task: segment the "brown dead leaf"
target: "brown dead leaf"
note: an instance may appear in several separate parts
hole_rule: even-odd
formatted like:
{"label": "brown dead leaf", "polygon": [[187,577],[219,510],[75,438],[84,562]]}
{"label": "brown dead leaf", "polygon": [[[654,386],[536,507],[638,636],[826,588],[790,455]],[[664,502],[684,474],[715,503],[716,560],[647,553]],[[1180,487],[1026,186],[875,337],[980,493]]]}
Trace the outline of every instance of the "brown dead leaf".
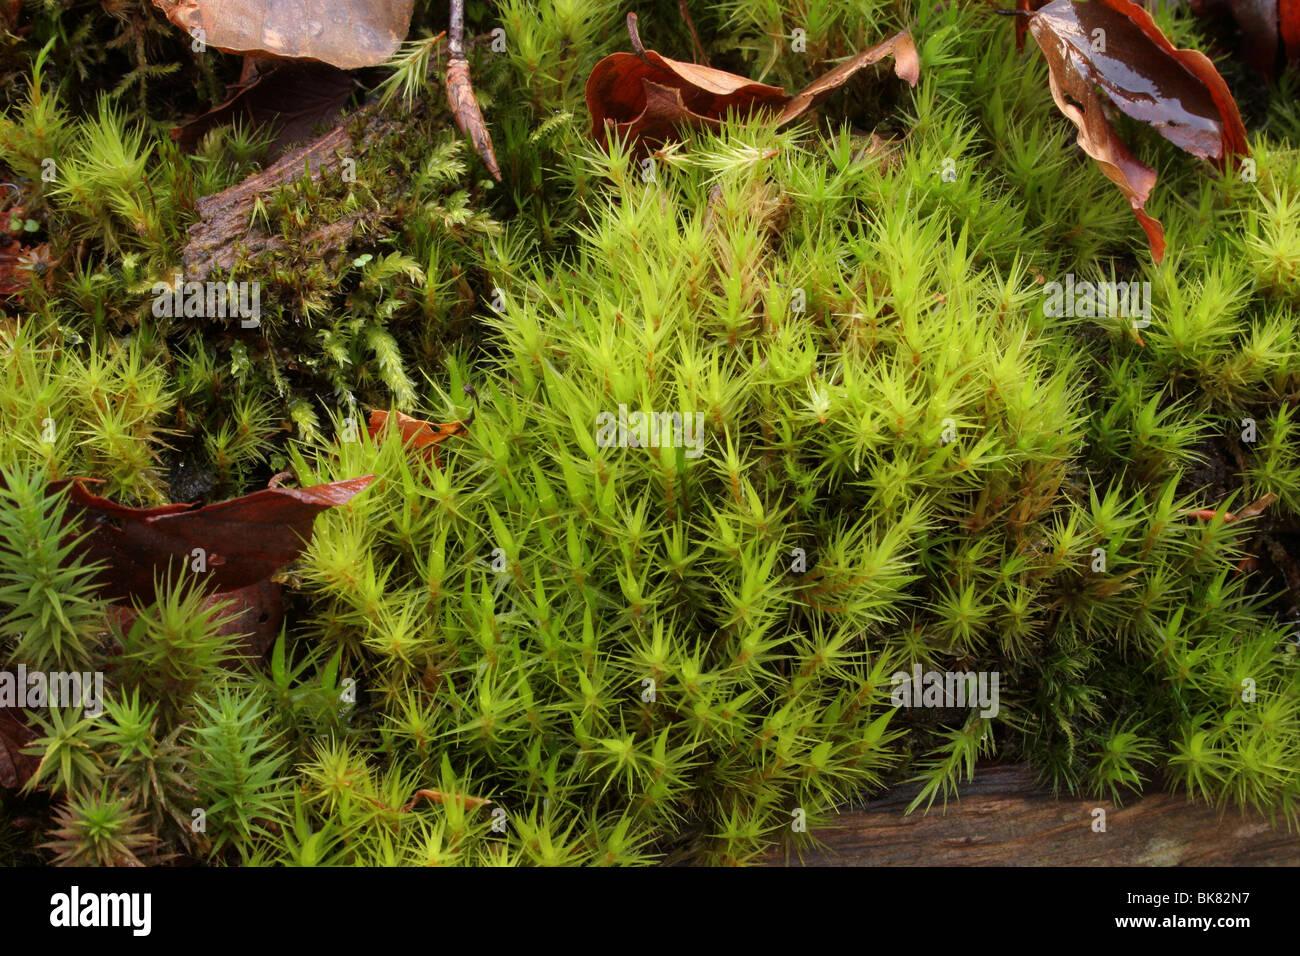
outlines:
{"label": "brown dead leaf", "polygon": [[919,80],[920,65],[918,52],[910,35],[906,32],[901,32],[881,43],[856,55],[821,77],[790,99],[777,119],[778,126],[794,121],[830,94],[843,87],[845,83],[863,69],[876,63],[887,56],[893,56],[895,74],[914,88]]}
{"label": "brown dead leaf", "polygon": [[487,798],[476,797],[471,795],[457,794],[450,797],[440,791],[431,789],[421,789],[416,791],[411,800],[401,808],[401,813],[411,812],[421,799],[438,804],[443,804],[453,799],[464,808],[473,809],[487,805],[491,805],[493,801]]}
{"label": "brown dead leaf", "polygon": [[390,58],[408,34],[414,0],[152,0],[174,25],[207,45],[226,52],[259,54],[286,59],[312,59],[347,70],[379,65]]}
{"label": "brown dead leaf", "polygon": [[1077,143],[1124,193],[1147,236],[1155,261],[1163,259],[1165,243],[1162,225],[1144,210],[1156,180],[1155,171],[1138,161],[1117,135],[1106,116],[1099,90],[1118,110],[1157,129],[1166,139],[1193,155],[1226,165],[1230,158],[1248,153],[1245,131],[1232,96],[1210,60],[1198,51],[1177,49],[1162,34],[1148,13],[1130,0],[1054,0],[1030,16],[1029,28],[1047,61],[1052,94],[1059,109],[1078,129]]}
{"label": "brown dead leaf", "polygon": [[0,707],[0,789],[16,789],[24,786],[35,771],[40,759],[22,753],[22,748],[26,747],[36,738],[36,734],[26,723],[20,711],[10,707]]}
{"label": "brown dead leaf", "polygon": [[301,489],[269,488],[238,498],[197,507],[185,503],[149,508],[130,508],[96,495],[87,489],[88,479],[70,479],[52,482],[53,489],[68,487],[70,516],[79,516],[86,536],[79,549],[86,561],[101,564],[100,582],[105,598],[154,600],[155,582],[174,569],[190,569],[196,560],[203,561],[205,579],[215,593],[235,591],[267,581],[278,569],[296,559],[305,548],[317,513],[344,504],[371,484],[375,476],[364,477]]}
{"label": "brown dead leaf", "polygon": [[616,53],[602,59],[593,69],[586,86],[586,99],[592,118],[592,136],[604,146],[610,127],[619,135],[631,138],[642,150],[663,142],[679,129],[718,125],[728,113],[747,115],[760,110],[771,111],[778,126],[797,119],[864,68],[891,54],[895,57],[895,73],[914,86],[919,74],[919,58],[910,36],[905,31],[848,60],[791,97],[783,89],[705,66],[673,60],[643,46],[638,35],[636,14],[629,13],[626,21],[635,53]]}
{"label": "brown dead leaf", "polygon": [[417,450],[425,452],[426,456],[435,455],[437,446],[451,437],[464,434],[468,431],[468,422],[455,422],[438,425],[398,412],[393,417],[386,411],[376,409],[371,412],[368,425],[369,434],[373,438],[379,434],[391,419],[401,435],[404,443]]}
{"label": "brown dead leaf", "polygon": [[1216,509],[1198,509],[1188,512],[1188,516],[1203,520],[1212,520],[1220,514],[1223,514],[1224,523],[1231,523],[1239,520],[1257,517],[1270,507],[1279,497],[1274,493],[1270,492],[1236,512],[1221,512]]}

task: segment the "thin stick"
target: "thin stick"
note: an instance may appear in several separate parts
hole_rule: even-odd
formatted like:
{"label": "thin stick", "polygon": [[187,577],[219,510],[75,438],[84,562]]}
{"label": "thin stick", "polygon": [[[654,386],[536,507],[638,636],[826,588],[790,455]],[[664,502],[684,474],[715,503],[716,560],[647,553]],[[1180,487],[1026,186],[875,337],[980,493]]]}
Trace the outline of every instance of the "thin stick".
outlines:
{"label": "thin stick", "polygon": [[465,59],[463,38],[464,32],[464,0],[451,0],[450,5],[449,42],[450,57],[454,59]]}
{"label": "thin stick", "polygon": [[463,134],[468,136],[493,177],[498,181],[502,179],[489,132],[474,93],[464,47],[464,0],[450,0],[450,20],[448,34],[449,57],[446,74],[446,89],[448,101],[457,125]]}
{"label": "thin stick", "polygon": [[697,63],[708,66],[708,58],[703,46],[701,39],[688,9],[687,0],[678,0],[679,12],[689,29],[694,50],[694,56]]}
{"label": "thin stick", "polygon": [[1210,521],[1222,514],[1225,523],[1229,523],[1242,519],[1257,517],[1276,501],[1278,497],[1275,493],[1269,492],[1256,501],[1237,512],[1221,512],[1215,509],[1197,509],[1186,512],[1189,516],[1202,520]]}

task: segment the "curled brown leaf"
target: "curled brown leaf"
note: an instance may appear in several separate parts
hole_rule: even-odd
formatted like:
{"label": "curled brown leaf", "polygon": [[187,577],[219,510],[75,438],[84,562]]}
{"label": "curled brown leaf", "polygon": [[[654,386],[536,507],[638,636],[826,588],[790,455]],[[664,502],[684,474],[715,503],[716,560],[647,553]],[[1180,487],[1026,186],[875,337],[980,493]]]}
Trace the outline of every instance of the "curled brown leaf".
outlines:
{"label": "curled brown leaf", "polygon": [[279,569],[299,557],[309,541],[315,516],[325,510],[342,505],[373,483],[374,475],[300,489],[272,487],[238,498],[197,507],[187,504],[173,504],[150,508],[132,508],[91,493],[88,479],[68,479],[51,483],[54,489],[68,488],[70,516],[80,517],[84,536],[78,549],[87,562],[100,564],[99,581],[105,598],[153,600],[157,581],[176,569],[191,569],[200,558],[206,582],[214,592],[234,591],[266,581]]}
{"label": "curled brown leaf", "polygon": [[1231,159],[1248,152],[1244,127],[1231,94],[1209,59],[1197,51],[1174,48],[1145,10],[1129,0],[1054,0],[1030,16],[1029,29],[1047,61],[1052,95],[1059,109],[1078,128],[1077,143],[1124,193],[1147,236],[1155,261],[1160,262],[1165,250],[1163,226],[1144,209],[1157,178],[1154,170],[1137,160],[1106,118],[1102,96],[1124,113],[1149,125],[1185,151],[1225,167]]}
{"label": "curled brown leaf", "polygon": [[385,411],[376,409],[371,412],[368,424],[368,430],[371,437],[375,437],[391,422],[398,430],[405,444],[416,450],[422,451],[428,456],[436,454],[436,447],[449,438],[465,434],[468,430],[468,422],[459,421],[438,425],[398,412],[392,415]]}
{"label": "curled brown leaf", "polygon": [[717,126],[727,114],[749,115],[758,111],[768,111],[779,126],[796,120],[862,70],[887,56],[894,56],[896,74],[914,86],[919,75],[919,57],[909,34],[902,32],[844,62],[792,97],[780,88],[706,66],[675,60],[643,47],[638,33],[636,14],[630,13],[626,19],[634,53],[615,53],[602,59],[593,69],[586,86],[586,99],[592,118],[592,136],[605,145],[610,131],[632,140],[640,150],[659,145],[680,129]]}
{"label": "curled brown leaf", "polygon": [[446,70],[446,90],[448,102],[457,126],[464,135],[468,136],[476,151],[495,180],[500,181],[502,176],[495,154],[490,134],[473,89],[467,60],[454,58],[448,62]]}
{"label": "curled brown leaf", "polygon": [[867,50],[860,52],[811,84],[790,99],[777,119],[779,125],[795,120],[830,94],[844,86],[846,82],[862,70],[887,57],[894,58],[894,74],[914,88],[919,80],[920,66],[919,55],[911,36],[905,30]]}

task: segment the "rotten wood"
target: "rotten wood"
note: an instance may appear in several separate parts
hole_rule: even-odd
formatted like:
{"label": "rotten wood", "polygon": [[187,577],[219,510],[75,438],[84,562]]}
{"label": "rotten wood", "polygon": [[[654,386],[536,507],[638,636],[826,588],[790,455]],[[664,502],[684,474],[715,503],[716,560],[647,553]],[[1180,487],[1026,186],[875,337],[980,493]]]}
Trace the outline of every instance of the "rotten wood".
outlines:
{"label": "rotten wood", "polygon": [[[241,257],[249,257],[284,249],[285,243],[281,237],[251,226],[252,213],[258,198],[268,198],[273,191],[306,175],[318,179],[325,171],[336,172],[345,157],[360,155],[367,142],[373,142],[391,126],[391,122],[372,115],[355,142],[347,121],[311,142],[287,153],[265,170],[221,192],[199,199],[196,206],[200,219],[188,230],[188,240],[182,254],[185,277],[192,281],[204,281],[213,270],[230,270]],[[326,249],[343,247],[366,213],[357,212],[332,222],[323,224],[308,236],[306,242]]]}
{"label": "rotten wood", "polygon": [[[987,765],[977,768],[974,780],[962,788],[960,799],[906,816],[904,810],[917,793],[917,786],[901,787],[859,809],[846,810],[833,825],[815,832],[822,846],[802,853],[803,864],[826,866],[1300,866],[1300,836],[1255,814],[1189,802],[1184,794],[1150,793],[1118,807],[1109,801],[1054,795],[1036,785],[1031,770],[1021,765]],[[1105,809],[1105,832],[1094,832],[1094,809]],[[769,857],[768,863],[800,862],[777,851]]]}

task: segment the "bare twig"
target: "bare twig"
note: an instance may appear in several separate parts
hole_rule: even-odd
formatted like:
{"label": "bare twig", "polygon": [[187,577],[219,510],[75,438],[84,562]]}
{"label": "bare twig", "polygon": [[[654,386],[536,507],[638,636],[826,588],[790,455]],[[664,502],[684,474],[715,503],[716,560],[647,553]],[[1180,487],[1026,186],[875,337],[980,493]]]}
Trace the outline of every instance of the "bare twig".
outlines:
{"label": "bare twig", "polygon": [[689,30],[691,36],[694,54],[696,62],[708,66],[708,58],[698,32],[688,9],[687,0],[678,0],[679,11]]}
{"label": "bare twig", "polygon": [[[449,795],[433,789],[419,789],[411,800],[401,808],[401,812],[406,813],[414,809],[421,798],[440,805],[449,802]],[[490,799],[458,794],[450,797],[467,809],[473,809],[493,803]]]}
{"label": "bare twig", "polygon": [[[1229,523],[1239,520],[1258,516],[1277,500],[1277,494],[1269,492],[1256,501],[1237,512],[1223,512],[1224,523]],[[1198,509],[1187,512],[1189,516],[1202,520],[1212,520],[1221,513],[1216,509]]]}

